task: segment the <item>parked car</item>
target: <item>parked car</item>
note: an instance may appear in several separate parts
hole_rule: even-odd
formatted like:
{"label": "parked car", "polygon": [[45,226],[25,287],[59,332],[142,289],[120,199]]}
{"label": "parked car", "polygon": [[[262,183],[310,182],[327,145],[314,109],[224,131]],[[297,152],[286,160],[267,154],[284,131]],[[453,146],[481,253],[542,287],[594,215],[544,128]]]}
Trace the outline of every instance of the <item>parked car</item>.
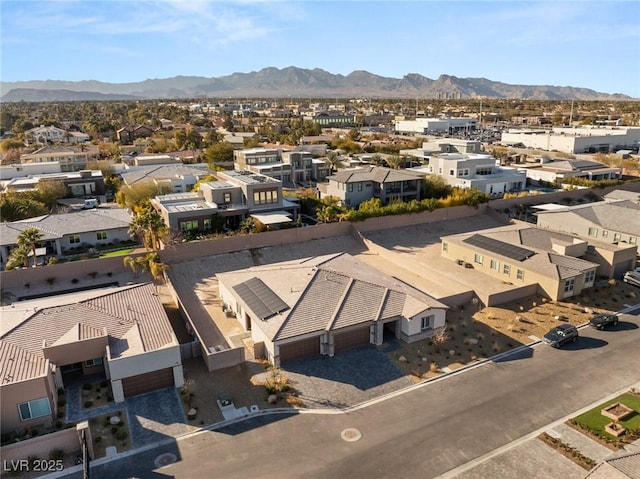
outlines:
{"label": "parked car", "polygon": [[556,348],[569,342],[575,342],[579,335],[577,328],[575,326],[568,324],[563,324],[553,328],[549,332],[545,334],[542,340],[547,344]]}
{"label": "parked car", "polygon": [[633,271],[628,271],[624,274],[623,281],[625,282],[632,285],[640,287],[640,273]]}
{"label": "parked car", "polygon": [[592,317],[589,323],[589,325],[597,329],[603,329],[609,325],[614,326],[618,323],[618,316],[614,314],[599,314]]}

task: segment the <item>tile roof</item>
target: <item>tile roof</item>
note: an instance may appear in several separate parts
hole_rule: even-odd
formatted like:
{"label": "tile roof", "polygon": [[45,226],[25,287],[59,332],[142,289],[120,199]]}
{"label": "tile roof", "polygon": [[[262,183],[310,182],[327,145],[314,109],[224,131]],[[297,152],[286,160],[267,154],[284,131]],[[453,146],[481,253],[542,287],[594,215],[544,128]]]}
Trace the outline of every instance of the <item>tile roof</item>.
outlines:
{"label": "tile roof", "polygon": [[419,180],[423,178],[423,174],[401,169],[397,170],[383,167],[372,166],[363,168],[341,170],[328,178],[331,180],[340,183],[349,183],[367,181],[373,181],[379,183],[413,180]]}
{"label": "tile roof", "polygon": [[[258,325],[270,339],[278,340],[375,321],[401,317],[410,318],[430,308],[448,308],[424,293],[388,276],[345,253],[342,253],[266,265],[216,275],[221,285],[231,291],[235,286],[255,277],[263,282],[291,308],[269,318]],[[236,297],[247,307],[247,302],[236,293]]]}
{"label": "tile roof", "polygon": [[131,217],[127,210],[118,208],[97,208],[90,210],[84,210],[61,214],[54,214],[7,223],[0,223],[0,245],[15,245],[17,238],[24,229],[34,227],[43,233],[43,240],[60,238],[65,235],[96,231],[104,231],[115,229],[128,228],[131,221]]}
{"label": "tile roof", "polygon": [[158,179],[163,179],[178,178],[186,176],[191,176],[202,177],[213,173],[212,172],[203,168],[198,168],[182,165],[155,165],[144,168],[138,169],[134,171],[122,173],[121,176],[126,184],[132,184],[137,182]]}
{"label": "tile roof", "polygon": [[17,345],[7,341],[0,340],[0,375],[2,385],[18,382],[42,376],[48,374],[47,365],[47,360],[42,356],[36,355]]}
{"label": "tile roof", "polygon": [[115,289],[111,288],[99,296],[74,302],[74,295],[68,295],[66,303],[40,309],[34,308],[34,312],[3,334],[0,341],[17,346],[36,357],[43,357],[43,347],[72,342],[74,338],[78,340],[104,336],[104,328],[108,336],[111,357],[130,356],[178,344],[161,301],[152,282],[139,285],[127,286]]}
{"label": "tile roof", "polygon": [[636,202],[628,200],[610,200],[590,204],[566,207],[566,209],[555,211],[543,211],[538,213],[538,215],[563,215],[560,217],[567,217],[566,221],[571,222],[571,216],[575,215],[603,228],[608,230],[626,233],[633,235],[640,235],[640,205]]}

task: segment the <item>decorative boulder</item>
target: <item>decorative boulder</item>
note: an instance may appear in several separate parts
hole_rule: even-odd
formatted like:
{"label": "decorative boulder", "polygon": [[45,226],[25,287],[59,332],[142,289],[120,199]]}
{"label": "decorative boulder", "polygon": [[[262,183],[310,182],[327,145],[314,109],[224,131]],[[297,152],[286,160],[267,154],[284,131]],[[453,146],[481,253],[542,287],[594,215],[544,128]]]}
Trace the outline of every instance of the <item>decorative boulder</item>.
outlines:
{"label": "decorative boulder", "polygon": [[197,409],[193,408],[192,408],[188,411],[187,416],[188,420],[192,420],[196,418],[197,413]]}
{"label": "decorative boulder", "polygon": [[453,349],[451,349],[450,351],[449,349],[449,354],[450,356],[454,356],[456,353],[457,352]]}
{"label": "decorative boulder", "polygon": [[469,344],[474,345],[478,344],[478,340],[474,338],[469,338],[468,341]]}
{"label": "decorative boulder", "polygon": [[407,358],[403,356],[400,356],[398,359],[398,361],[402,363],[406,363],[407,362]]}
{"label": "decorative boulder", "polygon": [[278,400],[278,399],[277,395],[273,394],[270,394],[268,397],[268,403],[271,404],[276,404]]}
{"label": "decorative boulder", "polygon": [[113,417],[110,417],[109,421],[111,425],[116,425],[120,424],[121,420],[120,417],[116,416],[111,416]]}

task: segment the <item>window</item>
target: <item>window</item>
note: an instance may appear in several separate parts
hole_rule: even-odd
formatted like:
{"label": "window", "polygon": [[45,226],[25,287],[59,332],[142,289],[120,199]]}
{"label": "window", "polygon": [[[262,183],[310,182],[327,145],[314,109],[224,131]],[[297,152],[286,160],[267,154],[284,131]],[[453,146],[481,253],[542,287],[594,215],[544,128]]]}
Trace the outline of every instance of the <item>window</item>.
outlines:
{"label": "window", "polygon": [[189,220],[191,221],[186,221],[180,222],[180,227],[181,231],[196,230],[199,228],[198,221],[196,220]]}
{"label": "window", "polygon": [[483,256],[479,254],[476,253],[474,256],[474,262],[481,265],[483,264]]}
{"label": "window", "polygon": [[575,278],[574,280],[573,278],[566,281],[565,282],[564,289],[565,295],[572,293],[574,292]]}
{"label": "window", "polygon": [[455,171],[454,169],[450,169],[449,171],[449,175],[451,176],[455,176]]}
{"label": "window", "polygon": [[630,237],[629,240],[629,244],[634,245],[638,244],[637,243],[637,237]]}
{"label": "window", "polygon": [[96,237],[97,235],[97,240],[106,240],[107,238],[107,232],[105,231],[101,231],[103,232],[97,232]]}
{"label": "window", "polygon": [[231,201],[231,193],[224,193],[223,201],[226,203],[230,203]]}
{"label": "window", "polygon": [[349,192],[353,192],[353,185],[352,183],[348,183],[347,186],[347,191]]}
{"label": "window", "polygon": [[504,264],[503,267],[503,274],[509,276],[510,276],[510,265]]}
{"label": "window", "polygon": [[100,365],[102,365],[103,361],[102,357],[97,357],[99,358],[96,358],[85,361],[85,367],[92,367]]}
{"label": "window", "polygon": [[621,239],[621,235],[619,233],[615,233],[614,236],[614,240],[613,238],[614,243],[616,243],[620,241]]}
{"label": "window", "polygon": [[443,252],[448,252],[448,244],[447,242],[443,242],[442,244],[442,248]]}
{"label": "window", "polygon": [[76,234],[72,234],[74,235],[70,235],[69,239],[69,243],[72,244],[76,244],[80,243],[80,236]]}
{"label": "window", "polygon": [[589,227],[588,232],[588,236],[593,237],[597,237],[598,235],[598,229],[593,227]]}
{"label": "window", "polygon": [[517,272],[517,279],[521,281],[525,280],[524,279],[524,270],[518,269]]}
{"label": "window", "polygon": [[253,195],[254,205],[278,203],[278,194],[277,190],[270,190],[264,191],[254,191]]}
{"label": "window", "polygon": [[425,316],[421,318],[421,330],[426,330],[431,328],[432,326],[434,315],[428,315],[430,316]]}
{"label": "window", "polygon": [[357,190],[360,191],[362,191],[363,187],[362,182],[358,182],[357,186]]}
{"label": "window", "polygon": [[211,230],[211,226],[212,220],[209,218],[207,218],[203,220],[203,227],[205,231],[207,231]]}
{"label": "window", "polygon": [[490,269],[492,270],[499,271],[499,263],[497,260],[491,259],[490,262]]}
{"label": "window", "polygon": [[49,401],[46,397],[40,399],[34,400],[27,402],[18,404],[19,412],[22,421],[26,420],[46,416],[51,414],[51,410]]}
{"label": "window", "polygon": [[608,232],[607,230],[603,230],[602,233],[602,237],[604,238],[608,237]]}
{"label": "window", "polygon": [[476,170],[476,175],[490,175],[492,172],[492,167],[488,166],[490,167],[478,167]]}
{"label": "window", "polygon": [[591,270],[585,273],[585,286],[589,286],[592,285],[595,279],[595,275],[596,271],[595,270]]}

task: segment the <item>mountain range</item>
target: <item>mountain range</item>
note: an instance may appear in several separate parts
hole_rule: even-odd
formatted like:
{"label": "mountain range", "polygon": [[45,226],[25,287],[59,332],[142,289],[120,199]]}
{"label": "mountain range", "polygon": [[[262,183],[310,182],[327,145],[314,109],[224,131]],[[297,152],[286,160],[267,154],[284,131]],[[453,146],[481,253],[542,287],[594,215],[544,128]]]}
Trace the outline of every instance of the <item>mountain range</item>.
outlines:
{"label": "mountain range", "polygon": [[310,98],[348,98],[360,97],[383,98],[471,98],[478,97],[512,99],[561,100],[632,100],[628,95],[600,93],[590,89],[566,86],[532,85],[514,85],[481,78],[460,78],[444,74],[434,80],[412,72],[400,78],[383,77],[363,70],[354,71],[348,75],[334,74],[321,69],[304,69],[291,66],[283,69],[268,67],[256,72],[234,74],[218,77],[180,76],[129,83],[109,83],[92,80],[84,81],[62,81],[54,80],[34,81],[0,82],[0,101],[8,102],[27,101],[83,101],[188,98],[285,98],[289,97]]}

